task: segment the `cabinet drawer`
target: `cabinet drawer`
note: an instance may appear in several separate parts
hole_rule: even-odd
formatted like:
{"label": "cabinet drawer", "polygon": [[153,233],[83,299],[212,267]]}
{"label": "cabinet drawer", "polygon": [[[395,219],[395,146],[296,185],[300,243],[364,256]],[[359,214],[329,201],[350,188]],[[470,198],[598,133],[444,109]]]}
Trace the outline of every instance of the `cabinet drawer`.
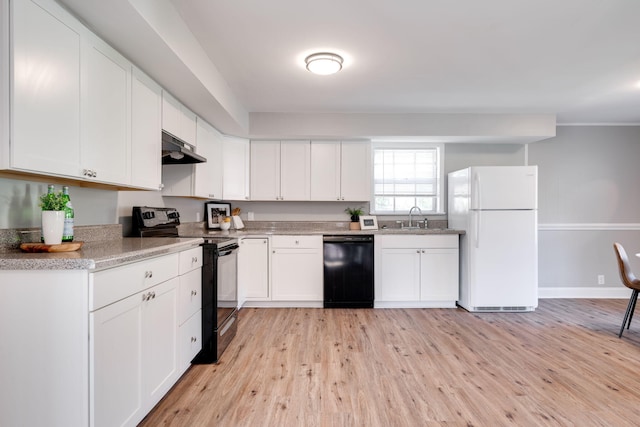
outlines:
{"label": "cabinet drawer", "polygon": [[198,353],[202,348],[202,318],[201,311],[197,311],[179,328],[178,337],[178,365],[179,363],[178,370],[180,373],[185,371],[189,366],[191,361]]}
{"label": "cabinet drawer", "polygon": [[89,300],[89,310],[92,311],[107,305],[165,281],[178,275],[178,254],[171,254],[101,271],[90,275]]}
{"label": "cabinet drawer", "polygon": [[203,263],[202,256],[202,247],[201,246],[195,248],[181,252],[179,254],[179,274],[182,275],[194,269],[201,268]]}
{"label": "cabinet drawer", "polygon": [[201,303],[202,299],[201,292],[201,270],[197,269],[180,276],[179,289],[178,324],[181,325],[190,317],[201,308]]}
{"label": "cabinet drawer", "polygon": [[291,236],[272,236],[272,248],[322,248],[322,236],[318,235],[317,236],[301,235],[295,235]]}
{"label": "cabinet drawer", "polygon": [[375,244],[382,248],[418,248],[422,249],[431,248],[458,248],[459,236],[456,234],[451,234],[447,235],[413,235],[409,236],[403,235],[393,235],[375,236]]}

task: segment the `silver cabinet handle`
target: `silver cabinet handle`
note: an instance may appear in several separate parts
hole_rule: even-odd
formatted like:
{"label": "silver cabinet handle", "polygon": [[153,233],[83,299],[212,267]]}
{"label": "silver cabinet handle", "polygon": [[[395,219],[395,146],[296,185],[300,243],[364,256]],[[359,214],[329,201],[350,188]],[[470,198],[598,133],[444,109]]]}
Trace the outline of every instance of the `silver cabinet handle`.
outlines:
{"label": "silver cabinet handle", "polygon": [[192,297],[193,296],[197,295],[197,291],[196,290],[192,290],[191,293]]}
{"label": "silver cabinet handle", "polygon": [[192,259],[192,263],[196,263],[198,262],[198,258],[197,257],[193,257]]}
{"label": "silver cabinet handle", "polygon": [[191,337],[191,342],[193,343],[197,342],[197,338],[195,337]]}
{"label": "silver cabinet handle", "polygon": [[142,295],[142,300],[145,301],[149,301],[150,299],[154,299],[156,295],[155,296],[155,292],[148,292]]}
{"label": "silver cabinet handle", "polygon": [[145,276],[143,277],[148,278],[152,278],[153,276],[153,275],[152,271],[145,271]]}

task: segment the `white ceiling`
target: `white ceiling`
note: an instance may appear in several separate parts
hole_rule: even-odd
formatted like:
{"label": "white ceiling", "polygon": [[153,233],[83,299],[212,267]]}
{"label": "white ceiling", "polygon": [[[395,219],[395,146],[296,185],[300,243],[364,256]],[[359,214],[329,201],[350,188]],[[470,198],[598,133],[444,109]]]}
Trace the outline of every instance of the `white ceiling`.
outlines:
{"label": "white ceiling", "polygon": [[[327,0],[312,2],[296,0],[245,0],[241,1],[171,0],[174,5],[247,110],[253,112],[415,112],[557,113],[559,122],[640,122],[640,41],[640,2],[631,0],[347,0]],[[332,77],[315,76],[304,69],[302,60],[307,53],[329,49],[347,57],[343,71]]]}
{"label": "white ceiling", "polygon": [[[349,0],[327,0],[312,2],[297,0],[248,0],[226,1],[198,0],[170,0],[243,109],[250,113],[451,113],[556,114],[558,123],[595,123],[640,124],[640,28],[640,1],[630,0]],[[124,31],[126,20],[116,1],[82,0],[60,0],[117,47],[125,50],[136,42],[136,33]],[[304,69],[303,58],[312,51],[335,51],[346,58],[343,70],[334,76],[315,76]],[[127,0],[132,4],[145,2],[141,0]]]}

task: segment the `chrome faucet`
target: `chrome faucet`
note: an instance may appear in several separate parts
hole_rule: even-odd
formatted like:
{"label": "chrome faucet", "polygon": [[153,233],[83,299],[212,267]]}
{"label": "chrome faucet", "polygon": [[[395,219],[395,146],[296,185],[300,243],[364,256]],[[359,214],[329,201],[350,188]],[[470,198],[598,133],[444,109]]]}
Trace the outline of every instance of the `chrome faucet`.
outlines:
{"label": "chrome faucet", "polygon": [[418,224],[415,226],[413,226],[412,221],[413,210],[418,210],[419,214],[422,216],[424,221],[425,227],[426,229],[426,220],[421,210],[418,206],[414,206],[410,209],[409,214],[408,228],[419,228],[419,224]]}

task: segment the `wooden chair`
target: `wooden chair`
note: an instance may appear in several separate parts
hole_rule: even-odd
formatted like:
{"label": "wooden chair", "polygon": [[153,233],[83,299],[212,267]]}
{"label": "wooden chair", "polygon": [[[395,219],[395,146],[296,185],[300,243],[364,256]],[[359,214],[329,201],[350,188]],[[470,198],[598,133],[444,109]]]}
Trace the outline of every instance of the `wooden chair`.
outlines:
{"label": "wooden chair", "polygon": [[635,308],[639,292],[640,292],[640,280],[636,278],[630,268],[628,258],[626,252],[621,244],[617,243],[614,243],[614,249],[618,261],[620,277],[624,285],[633,291],[627,307],[623,322],[618,336],[621,337],[625,326],[629,329]]}

